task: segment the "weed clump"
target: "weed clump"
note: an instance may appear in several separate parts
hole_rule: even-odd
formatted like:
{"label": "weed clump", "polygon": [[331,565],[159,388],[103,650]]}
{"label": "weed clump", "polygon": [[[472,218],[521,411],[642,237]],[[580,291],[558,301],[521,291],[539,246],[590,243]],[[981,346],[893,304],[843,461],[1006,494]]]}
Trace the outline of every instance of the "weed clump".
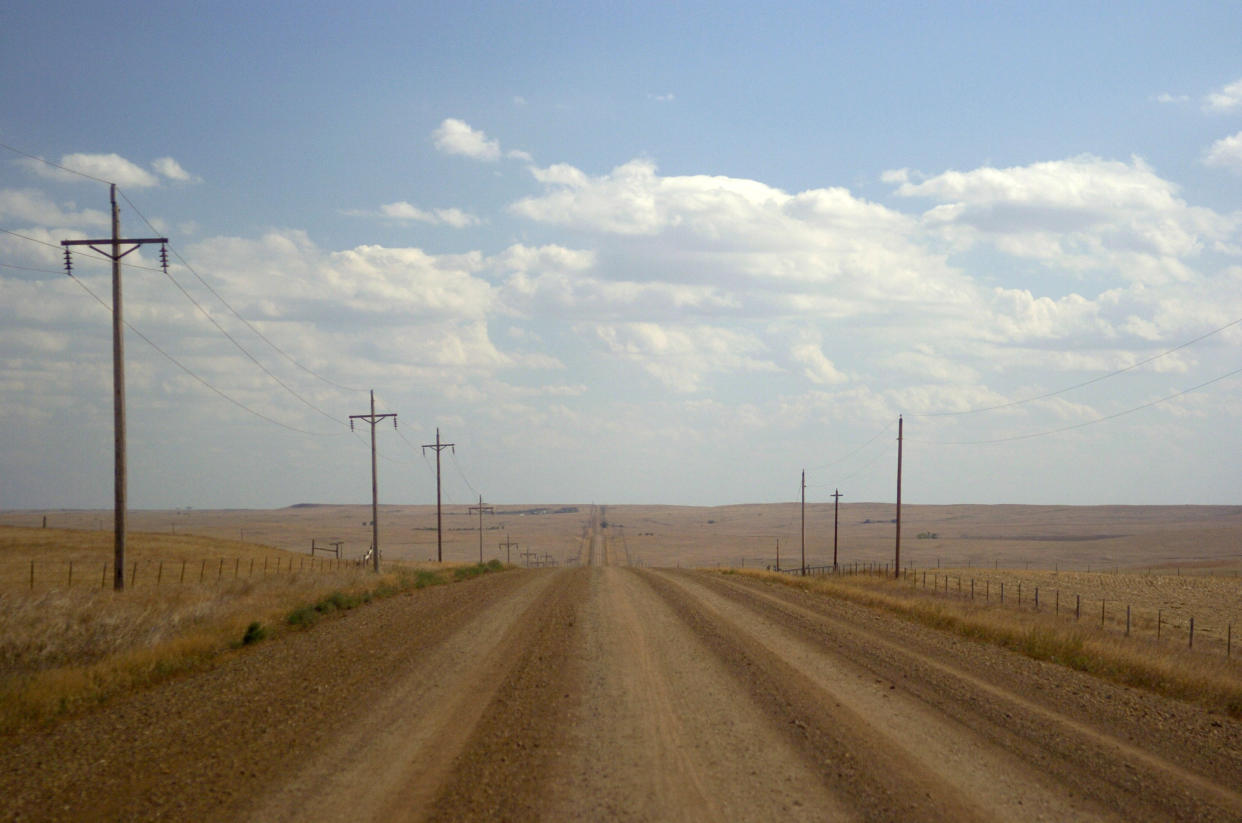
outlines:
{"label": "weed clump", "polygon": [[243,635],[241,643],[244,646],[252,645],[261,641],[267,637],[267,631],[259,621],[253,621],[247,627]]}

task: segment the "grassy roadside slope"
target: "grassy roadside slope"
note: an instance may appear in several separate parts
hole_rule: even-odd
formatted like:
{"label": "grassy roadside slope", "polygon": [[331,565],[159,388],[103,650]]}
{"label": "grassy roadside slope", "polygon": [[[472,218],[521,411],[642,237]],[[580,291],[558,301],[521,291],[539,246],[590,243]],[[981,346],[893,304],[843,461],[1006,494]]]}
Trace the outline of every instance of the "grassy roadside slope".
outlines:
{"label": "grassy roadside slope", "polygon": [[[127,555],[140,565],[138,583],[117,594],[100,582],[112,551],[110,534],[84,531],[0,528],[0,734],[100,704],[115,696],[218,663],[240,647],[313,624],[323,616],[366,603],[372,599],[457,580],[503,567],[416,568],[391,566],[380,576],[351,564],[307,563],[305,557],[263,546],[195,537],[131,533]],[[54,585],[38,577],[39,567],[66,567],[69,560],[93,573],[69,587],[69,575],[56,574]],[[154,570],[162,560],[168,572],[158,586],[154,574],[142,577],[143,564]],[[194,570],[186,581],[177,581],[183,560]],[[29,586],[30,560],[36,563],[36,586]],[[199,576],[205,560],[214,574]]]}
{"label": "grassy roadside slope", "polygon": [[1017,611],[975,601],[946,598],[913,587],[907,583],[871,577],[808,578],[762,571],[729,569],[721,572],[748,577],[773,585],[791,586],[816,595],[838,598],[883,611],[917,623],[1009,649],[1033,658],[1067,666],[1123,685],[1140,688],[1196,704],[1236,718],[1242,718],[1242,666],[1238,662],[1188,651],[1179,647],[1118,636],[1044,612]]}

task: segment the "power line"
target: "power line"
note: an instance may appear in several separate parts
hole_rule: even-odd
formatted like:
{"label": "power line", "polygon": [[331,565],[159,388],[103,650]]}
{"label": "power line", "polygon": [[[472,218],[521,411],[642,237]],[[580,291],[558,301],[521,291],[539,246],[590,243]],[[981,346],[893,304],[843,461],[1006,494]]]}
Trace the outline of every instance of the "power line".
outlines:
{"label": "power line", "polygon": [[1211,385],[1242,373],[1242,367],[1199,384],[1155,400],[1144,403],[1124,410],[1090,420],[1054,429],[1000,438],[969,441],[941,441],[917,440],[912,442],[936,445],[972,445],[995,444],[1036,438],[1078,429],[1115,419],[1176,399]]}
{"label": "power line", "polygon": [[6,144],[0,143],[0,147],[7,150],[44,164],[81,177],[105,184],[110,184],[114,181],[108,181],[80,171],[49,161],[44,158],[24,151],[15,147]]}
{"label": "power line", "polygon": [[816,471],[831,467],[847,460],[865,449],[881,437],[892,429],[893,425],[889,423],[872,437],[852,451],[837,459],[826,464],[812,467],[808,470]]}
{"label": "power line", "polygon": [[4,233],[42,245],[55,249],[60,252],[61,248],[59,244],[41,240],[8,229],[0,228],[0,232]]}
{"label": "power line", "polygon": [[[170,245],[174,257],[218,300],[240,321],[244,324],[257,336],[280,354],[292,364],[320,380],[342,390],[361,393],[364,389],[347,386],[332,380],[307,367],[271,340],[235,309],[188,263],[175,247]],[[121,196],[131,208],[151,229],[156,230],[149,220],[137,208],[122,191]]]}
{"label": "power line", "polygon": [[53,274],[59,275],[64,273],[63,271],[51,270],[6,263],[0,262],[0,267],[15,269],[33,272]]}
{"label": "power line", "polygon": [[308,400],[278,377],[266,367],[256,358],[235,338],[168,272],[163,272],[166,276],[187,299],[243,354],[269,377],[294,397],[313,410],[336,423],[344,425],[344,423]]}
{"label": "power line", "polygon": [[[198,382],[222,398],[246,412],[285,429],[298,433],[315,436],[337,436],[341,432],[316,432],[291,426],[253,409],[219,389],[167,352],[142,332],[123,319],[124,326],[144,341],[153,349]],[[77,277],[70,275],[70,279],[86,292],[108,311],[112,312],[112,307]]]}
{"label": "power line", "polygon": [[984,407],[958,411],[929,412],[908,415],[914,417],[933,417],[966,415],[1008,408],[1049,398],[1112,378],[1172,354],[1242,323],[1242,317],[1228,323],[1165,351],[1125,367],[1058,390],[1027,398]]}
{"label": "power line", "polygon": [[455,449],[449,453],[453,463],[460,477],[473,494],[478,495],[480,494],[469,481],[456,458],[455,453]]}

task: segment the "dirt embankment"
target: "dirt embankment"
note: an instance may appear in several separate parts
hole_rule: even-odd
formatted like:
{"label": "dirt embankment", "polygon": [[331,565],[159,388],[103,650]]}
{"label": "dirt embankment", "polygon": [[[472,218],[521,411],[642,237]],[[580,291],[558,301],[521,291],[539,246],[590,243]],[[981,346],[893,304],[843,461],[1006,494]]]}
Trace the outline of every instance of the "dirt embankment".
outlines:
{"label": "dirt embankment", "polygon": [[1242,819],[1242,724],[798,591],[706,574],[604,568],[506,573],[382,602],[236,657],[212,672],[168,684],[19,739],[0,740],[0,789],[6,819],[541,820],[1233,820]]}

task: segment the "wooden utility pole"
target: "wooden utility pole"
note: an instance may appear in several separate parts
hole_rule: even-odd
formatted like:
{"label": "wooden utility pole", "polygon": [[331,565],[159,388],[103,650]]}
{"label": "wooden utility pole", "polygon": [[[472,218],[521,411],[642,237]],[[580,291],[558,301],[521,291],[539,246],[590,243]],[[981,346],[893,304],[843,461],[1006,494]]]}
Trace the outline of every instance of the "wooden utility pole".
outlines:
{"label": "wooden utility pole", "polygon": [[355,419],[360,419],[370,424],[371,438],[371,469],[372,491],[372,521],[373,533],[372,550],[373,568],[375,572],[379,572],[379,558],[380,552],[378,522],[378,495],[375,427],[377,422],[386,418],[392,418],[395,430],[397,426],[397,413],[388,413],[377,415],[375,409],[374,393],[372,389],[370,393],[370,414],[350,415],[350,424],[352,432]]}
{"label": "wooden utility pole", "polygon": [[806,523],[805,513],[806,499],[806,489],[805,468],[801,476],[801,575],[806,576],[806,570],[805,547]]}
{"label": "wooden utility pole", "polygon": [[473,513],[477,512],[479,516],[479,524],[478,528],[479,540],[479,564],[483,563],[483,513],[494,514],[494,508],[491,506],[484,506],[481,493],[479,496],[479,506],[474,506],[469,508],[469,513]]}
{"label": "wooden utility pole", "polygon": [[437,562],[442,562],[442,511],[441,480],[441,453],[443,449],[450,448],[455,455],[455,443],[441,443],[440,431],[437,426],[436,433],[436,442],[432,444],[424,444],[422,448],[424,452],[430,448],[435,450],[436,456],[437,519]]}
{"label": "wooden utility pole", "polygon": [[835,572],[838,565],[838,526],[839,498],[842,496],[838,489],[834,489],[834,520],[833,543],[833,568]]}
{"label": "wooden utility pole", "polygon": [[498,544],[498,548],[506,548],[506,565],[510,565],[510,553],[512,548],[516,547],[520,544],[511,541],[508,534],[506,534],[506,542]]}
{"label": "wooden utility pole", "polygon": [[776,571],[780,572],[780,543],[779,538],[776,541]]}
{"label": "wooden utility pole", "polygon": [[897,472],[896,520],[896,533],[894,573],[896,579],[900,577],[901,524],[902,480],[902,459],[903,425],[902,416],[899,415],[898,451]]}
{"label": "wooden utility pole", "polygon": [[[126,414],[125,395],[121,259],[145,244],[167,245],[167,238],[144,238],[124,239],[120,238],[120,223],[116,184],[110,184],[112,225],[111,238],[104,239],[63,241],[67,273],[72,276],[69,246],[86,245],[112,261],[114,418],[114,590],[123,592],[124,584],[127,501]],[[161,251],[161,263],[167,273],[167,254]],[[130,246],[122,252],[122,245]]]}

